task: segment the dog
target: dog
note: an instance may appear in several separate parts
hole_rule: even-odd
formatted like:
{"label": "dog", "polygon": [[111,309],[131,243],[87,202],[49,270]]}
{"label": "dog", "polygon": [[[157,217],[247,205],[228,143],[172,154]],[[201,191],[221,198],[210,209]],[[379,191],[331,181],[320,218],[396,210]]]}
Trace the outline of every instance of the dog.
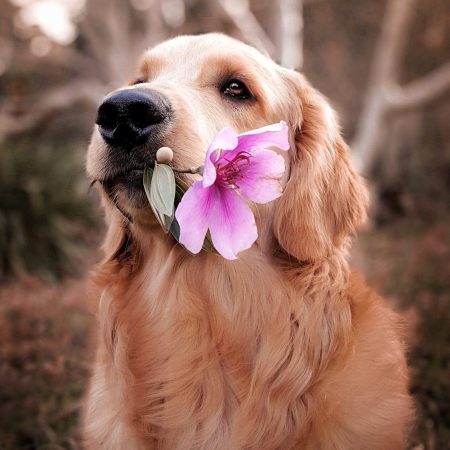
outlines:
{"label": "dog", "polygon": [[[109,94],[100,106],[87,157],[87,175],[99,187],[108,227],[104,244],[105,257],[93,276],[99,288],[99,343],[83,415],[83,440],[87,449],[204,449],[237,450],[241,449],[382,450],[403,449],[414,410],[409,392],[402,319],[348,267],[347,258],[352,236],[366,218],[368,198],[363,179],[353,170],[333,109],[300,73],[282,67],[252,47],[219,33],[194,36],[180,36],[160,44],[144,53],[136,76],[128,85]],[[232,262],[208,251],[192,255],[161,229],[150,208],[142,186],[143,168],[154,163],[157,149],[165,145],[174,150],[174,167],[195,167],[202,164],[207,148],[216,133],[227,125],[241,132],[284,120],[290,129],[290,151],[281,153],[286,162],[283,196],[265,205],[252,205],[259,232],[257,242]],[[192,184],[196,175],[185,175],[185,182]]]}

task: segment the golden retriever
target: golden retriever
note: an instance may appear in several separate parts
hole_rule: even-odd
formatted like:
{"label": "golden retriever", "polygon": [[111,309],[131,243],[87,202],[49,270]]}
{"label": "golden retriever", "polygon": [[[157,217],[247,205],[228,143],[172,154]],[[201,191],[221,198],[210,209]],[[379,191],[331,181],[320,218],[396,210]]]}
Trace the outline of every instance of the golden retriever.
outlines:
{"label": "golden retriever", "polygon": [[[98,317],[100,333],[96,359],[84,412],[83,428],[86,449],[236,450],[240,449],[383,450],[403,448],[412,414],[401,322],[398,316],[348,268],[347,259],[351,235],[366,218],[367,194],[363,181],[352,169],[334,112],[322,95],[312,88],[301,74],[281,67],[254,48],[218,33],[196,36],[183,36],[161,43],[144,54],[133,82],[109,95],[101,105],[87,156],[87,172],[100,188],[108,229],[104,245],[105,259],[94,276],[101,289]],[[281,121],[288,122],[291,150],[283,154],[287,166],[282,197],[265,205],[253,205],[259,232],[258,241],[233,262],[208,252],[192,255],[161,230],[150,209],[142,187],[143,168],[154,161],[157,148],[168,145],[174,152],[174,166],[183,167],[199,166],[214,135],[226,125],[240,132]],[[185,180],[192,184],[196,175],[187,175]]]}

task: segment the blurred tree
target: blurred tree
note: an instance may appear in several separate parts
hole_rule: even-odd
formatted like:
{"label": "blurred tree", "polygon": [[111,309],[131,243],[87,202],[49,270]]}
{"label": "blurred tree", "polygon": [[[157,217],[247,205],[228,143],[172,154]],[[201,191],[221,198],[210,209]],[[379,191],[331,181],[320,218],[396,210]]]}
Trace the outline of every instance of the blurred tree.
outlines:
{"label": "blurred tree", "polygon": [[427,104],[432,102],[450,90],[450,60],[423,77],[415,80],[404,86],[399,86],[400,66],[405,58],[406,49],[417,0],[390,0],[387,6],[380,36],[376,47],[367,97],[352,148],[356,165],[363,173],[369,173],[376,156],[376,152],[381,150],[380,144],[383,140],[384,123],[392,114],[420,108]]}

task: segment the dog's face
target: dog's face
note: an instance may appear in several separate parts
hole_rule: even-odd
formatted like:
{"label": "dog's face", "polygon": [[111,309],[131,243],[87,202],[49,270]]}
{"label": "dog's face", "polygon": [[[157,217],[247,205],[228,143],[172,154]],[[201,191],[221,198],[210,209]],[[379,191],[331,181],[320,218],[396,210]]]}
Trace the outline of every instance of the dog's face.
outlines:
{"label": "dog's face", "polygon": [[202,164],[208,146],[215,134],[227,125],[240,132],[287,118],[277,100],[285,97],[287,92],[276,65],[254,49],[224,36],[216,35],[195,37],[181,37],[166,42],[147,52],[142,59],[138,72],[130,85],[110,93],[99,107],[97,125],[88,154],[88,171],[91,177],[100,181],[106,189],[116,194],[122,207],[132,214],[137,212],[132,209],[146,207],[142,186],[143,167],[153,165],[157,148],[167,146],[174,150],[174,167],[189,167]]}
{"label": "dog's face", "polygon": [[109,94],[99,107],[97,122],[88,152],[87,169],[89,176],[101,184],[108,208],[114,208],[113,203],[134,220],[151,220],[152,214],[145,197],[142,181],[144,167],[153,165],[157,148],[169,146],[174,152],[173,166],[184,168],[202,165],[209,144],[216,133],[227,125],[241,132],[284,120],[289,124],[291,135],[291,152],[287,155],[286,190],[282,197],[271,205],[270,224],[266,224],[283,250],[299,259],[310,259],[328,252],[363,219],[366,199],[364,187],[348,165],[345,153],[345,146],[340,137],[332,110],[321,96],[311,88],[301,75],[283,68],[253,48],[223,35],[210,34],[198,36],[183,36],[165,42],[146,52],[141,61],[138,72],[130,84]]}

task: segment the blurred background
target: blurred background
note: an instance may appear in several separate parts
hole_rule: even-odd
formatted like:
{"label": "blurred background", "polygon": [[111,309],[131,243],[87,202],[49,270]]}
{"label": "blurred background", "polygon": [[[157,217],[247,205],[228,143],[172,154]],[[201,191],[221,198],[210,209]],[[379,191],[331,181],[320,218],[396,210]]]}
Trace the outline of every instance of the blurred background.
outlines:
{"label": "blurred background", "polygon": [[264,50],[284,66],[301,69],[313,84],[328,97],[340,116],[344,135],[352,147],[352,159],[370,182],[372,197],[371,223],[359,236],[352,255],[353,265],[407,317],[411,348],[409,354],[412,377],[411,389],[417,401],[418,416],[408,449],[450,449],[450,441],[450,85],[450,2],[446,0],[37,0],[0,0],[0,449],[80,449],[78,424],[79,408],[92,358],[92,333],[96,306],[87,281],[88,269],[99,259],[98,247],[104,231],[96,197],[90,190],[84,175],[84,155],[95,118],[96,105],[105,93],[120,86],[133,72],[138,56],[145,48],[177,34],[222,31]]}

